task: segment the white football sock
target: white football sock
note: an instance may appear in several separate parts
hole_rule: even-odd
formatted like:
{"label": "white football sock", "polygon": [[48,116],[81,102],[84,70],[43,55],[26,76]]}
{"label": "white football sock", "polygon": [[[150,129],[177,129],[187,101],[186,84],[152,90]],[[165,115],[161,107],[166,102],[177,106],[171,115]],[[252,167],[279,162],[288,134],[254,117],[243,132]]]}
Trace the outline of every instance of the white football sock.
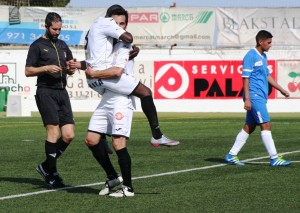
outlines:
{"label": "white football sock", "polygon": [[248,139],[249,135],[249,134],[242,129],[238,134],[235,141],[233,146],[232,147],[229,153],[229,154],[233,155],[237,155],[241,149],[245,144],[247,139]]}
{"label": "white football sock", "polygon": [[277,158],[278,156],[274,142],[272,138],[272,136],[271,131],[267,130],[263,130],[262,132],[261,130],[261,135],[262,141],[271,159]]}

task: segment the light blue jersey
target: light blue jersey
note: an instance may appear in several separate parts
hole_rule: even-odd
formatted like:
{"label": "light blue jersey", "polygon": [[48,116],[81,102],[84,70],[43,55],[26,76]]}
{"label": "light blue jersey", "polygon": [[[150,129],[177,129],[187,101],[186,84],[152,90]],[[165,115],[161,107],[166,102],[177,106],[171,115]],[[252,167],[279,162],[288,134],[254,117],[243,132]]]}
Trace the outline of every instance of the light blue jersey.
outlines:
{"label": "light blue jersey", "polygon": [[250,99],[253,100],[258,99],[267,101],[268,97],[268,79],[267,79],[270,74],[268,69],[267,58],[266,53],[260,54],[255,48],[248,51],[243,60],[243,68],[242,77],[245,78],[249,78],[249,85]]}
{"label": "light blue jersey", "polygon": [[246,124],[259,124],[267,122],[270,122],[270,119],[266,104],[268,97],[268,76],[270,75],[267,65],[268,67],[267,61],[267,57],[265,53],[261,54],[254,48],[249,51],[245,56],[243,60],[243,67],[242,78],[249,78],[249,86],[250,98],[252,106],[250,111],[247,111],[246,120]]}

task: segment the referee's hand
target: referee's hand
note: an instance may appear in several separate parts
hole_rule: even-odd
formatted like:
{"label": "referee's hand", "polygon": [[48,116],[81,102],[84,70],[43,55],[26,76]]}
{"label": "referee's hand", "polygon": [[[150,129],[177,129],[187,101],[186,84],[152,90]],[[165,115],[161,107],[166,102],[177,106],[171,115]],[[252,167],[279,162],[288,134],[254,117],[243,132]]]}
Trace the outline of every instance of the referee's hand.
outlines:
{"label": "referee's hand", "polygon": [[58,66],[54,65],[48,65],[44,67],[44,71],[48,73],[53,73],[51,74],[57,73],[63,70],[62,69],[62,68]]}

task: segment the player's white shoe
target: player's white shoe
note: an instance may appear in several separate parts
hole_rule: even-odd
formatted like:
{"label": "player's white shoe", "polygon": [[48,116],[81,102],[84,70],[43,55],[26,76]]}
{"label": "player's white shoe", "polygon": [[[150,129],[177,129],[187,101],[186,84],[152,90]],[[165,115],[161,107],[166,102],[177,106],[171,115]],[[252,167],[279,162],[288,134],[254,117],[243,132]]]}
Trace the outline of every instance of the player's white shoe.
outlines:
{"label": "player's white shoe", "polygon": [[109,194],[109,197],[121,198],[124,197],[132,197],[134,196],[134,192],[131,188],[131,191],[130,188],[125,186],[121,186],[123,187],[119,190],[115,192]]}
{"label": "player's white shoe", "polygon": [[122,183],[123,181],[123,179],[120,175],[119,177],[112,180],[107,180],[105,184],[105,186],[101,191],[100,189],[99,195],[108,195],[114,187]]}
{"label": "player's white shoe", "polygon": [[163,146],[167,146],[171,147],[172,146],[176,146],[180,144],[180,142],[175,140],[170,139],[163,135],[162,136],[160,139],[154,139],[152,136],[150,143],[151,141],[152,146],[156,146],[155,147],[162,145]]}

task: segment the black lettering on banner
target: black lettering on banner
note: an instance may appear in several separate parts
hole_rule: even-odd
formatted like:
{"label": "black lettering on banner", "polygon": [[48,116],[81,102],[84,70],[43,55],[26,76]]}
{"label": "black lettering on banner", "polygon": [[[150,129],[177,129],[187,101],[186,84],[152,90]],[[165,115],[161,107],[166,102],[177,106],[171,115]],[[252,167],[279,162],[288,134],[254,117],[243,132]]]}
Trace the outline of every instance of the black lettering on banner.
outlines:
{"label": "black lettering on banner", "polygon": [[200,97],[201,94],[199,93],[202,91],[206,91],[208,89],[209,85],[208,81],[205,79],[194,79],[194,96],[196,97]]}
{"label": "black lettering on banner", "polygon": [[216,96],[217,97],[224,97],[224,95],[216,79],[215,79],[212,84],[212,85],[209,90],[206,96],[212,97]]}

